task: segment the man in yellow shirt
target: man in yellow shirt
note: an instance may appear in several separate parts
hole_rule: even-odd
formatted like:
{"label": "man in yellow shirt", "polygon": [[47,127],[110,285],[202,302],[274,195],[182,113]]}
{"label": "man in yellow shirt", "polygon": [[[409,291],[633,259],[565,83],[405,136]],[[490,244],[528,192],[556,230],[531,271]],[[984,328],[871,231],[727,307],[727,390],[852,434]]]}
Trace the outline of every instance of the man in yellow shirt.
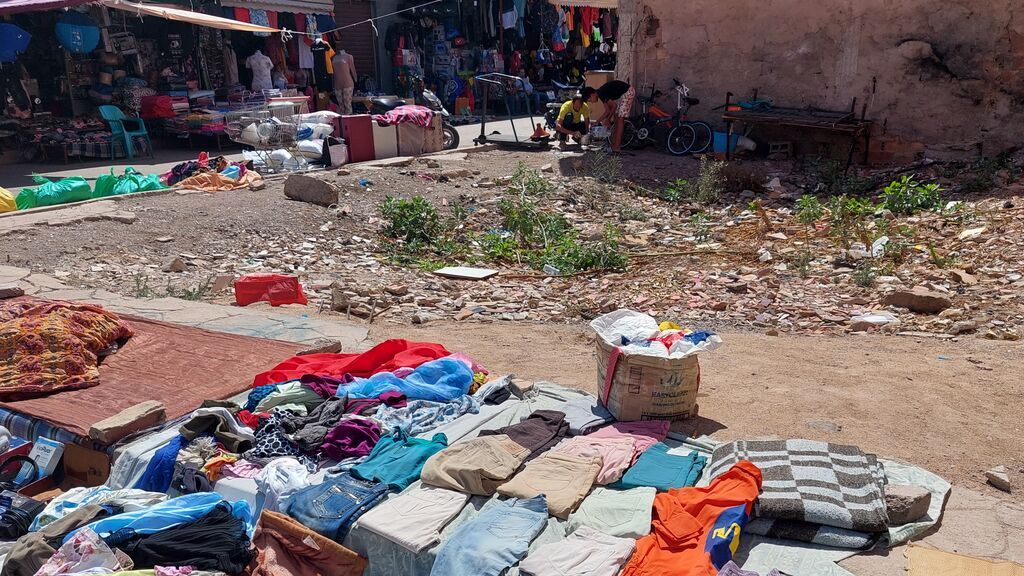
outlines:
{"label": "man in yellow shirt", "polygon": [[589,131],[590,117],[590,109],[587,103],[595,92],[593,88],[587,87],[561,106],[557,119],[555,130],[559,133],[560,147],[564,147],[570,136],[578,143],[582,142],[583,138]]}

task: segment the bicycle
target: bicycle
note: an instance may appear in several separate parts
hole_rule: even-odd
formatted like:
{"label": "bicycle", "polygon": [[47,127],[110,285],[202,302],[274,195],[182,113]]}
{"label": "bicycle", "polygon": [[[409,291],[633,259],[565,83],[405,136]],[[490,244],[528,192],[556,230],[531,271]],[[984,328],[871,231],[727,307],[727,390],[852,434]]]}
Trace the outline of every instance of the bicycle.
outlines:
{"label": "bicycle", "polygon": [[679,156],[689,153],[702,153],[710,147],[713,137],[710,125],[704,122],[687,120],[686,115],[690,107],[699,103],[699,99],[689,97],[689,88],[682,84],[677,79],[673,79],[677,96],[676,110],[672,113],[662,110],[656,103],[656,99],[664,94],[652,84],[650,97],[637,97],[643,110],[640,114],[626,121],[623,139],[623,146],[638,147],[650,142],[655,144],[659,140],[656,136],[664,130],[668,131],[664,139],[666,150],[671,154]]}
{"label": "bicycle", "polygon": [[[666,139],[666,148],[671,154],[679,156],[689,153],[698,154],[705,152],[713,144],[713,132],[710,125],[702,121],[692,121],[687,119],[687,114],[691,106],[699,104],[700,100],[689,96],[689,89],[677,79],[673,78],[677,95],[677,108],[676,112],[677,126],[670,131]],[[689,140],[691,131],[693,135],[693,140]],[[691,128],[687,131],[683,126]]]}

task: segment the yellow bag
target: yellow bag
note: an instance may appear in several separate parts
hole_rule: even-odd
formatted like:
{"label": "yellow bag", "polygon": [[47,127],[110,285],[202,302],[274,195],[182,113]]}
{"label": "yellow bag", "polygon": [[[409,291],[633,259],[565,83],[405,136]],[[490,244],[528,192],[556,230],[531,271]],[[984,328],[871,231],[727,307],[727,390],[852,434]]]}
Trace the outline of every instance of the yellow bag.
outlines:
{"label": "yellow bag", "polygon": [[12,193],[0,186],[0,213],[11,212],[16,210],[17,208],[15,197]]}

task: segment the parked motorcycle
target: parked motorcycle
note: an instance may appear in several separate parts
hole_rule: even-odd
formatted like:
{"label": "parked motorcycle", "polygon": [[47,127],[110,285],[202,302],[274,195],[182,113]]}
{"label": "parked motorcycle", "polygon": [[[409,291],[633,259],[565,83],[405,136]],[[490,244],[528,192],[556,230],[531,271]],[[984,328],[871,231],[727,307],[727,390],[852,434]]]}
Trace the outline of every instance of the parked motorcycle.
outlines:
{"label": "parked motorcycle", "polygon": [[[420,93],[419,104],[431,109],[442,117],[443,142],[443,149],[448,150],[457,148],[460,142],[459,133],[450,122],[451,114],[444,106],[439,98],[430,90],[425,88],[416,91]],[[383,114],[407,103],[406,99],[390,97],[378,97],[371,99],[370,113],[375,114]]]}

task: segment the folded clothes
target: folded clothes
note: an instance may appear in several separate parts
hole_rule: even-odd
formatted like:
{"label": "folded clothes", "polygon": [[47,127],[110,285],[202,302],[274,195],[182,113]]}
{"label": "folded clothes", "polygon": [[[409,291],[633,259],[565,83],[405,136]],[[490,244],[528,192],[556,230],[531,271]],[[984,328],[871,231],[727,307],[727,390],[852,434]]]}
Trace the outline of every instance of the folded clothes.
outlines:
{"label": "folded clothes", "polygon": [[379,440],[367,458],[351,469],[352,475],[361,479],[381,482],[396,490],[403,490],[419,478],[425,463],[429,458],[447,446],[447,439],[444,434],[436,434],[432,439],[427,439],[411,437],[401,429],[397,429]]}
{"label": "folded clothes", "polygon": [[563,441],[551,451],[583,457],[593,457],[601,459],[601,468],[595,482],[600,485],[606,485],[618,481],[626,470],[630,467],[635,449],[635,439],[626,437],[620,438],[594,438],[577,436]]}
{"label": "folded clothes", "polygon": [[522,498],[531,498],[542,494],[546,499],[549,513],[558,518],[567,519],[569,515],[580,503],[591,489],[601,467],[600,457],[581,457],[552,451],[544,454],[536,459],[527,463],[524,469],[496,489],[503,496]]}
{"label": "folded clothes", "polygon": [[633,539],[609,536],[591,528],[584,526],[574,531],[563,541],[549,543],[539,547],[527,556],[519,565],[520,573],[526,576],[616,576],[625,562],[631,557],[635,549],[635,543]]}
{"label": "folded clothes", "polygon": [[585,526],[609,535],[626,538],[640,538],[650,533],[651,527],[652,507],[657,491],[650,486],[624,490],[616,490],[598,487],[593,489],[580,505],[578,509],[569,516],[568,530],[573,531]]}
{"label": "folded clothes", "polygon": [[634,454],[631,461],[635,463],[642,453],[655,444],[665,440],[672,422],[657,420],[648,421],[617,422],[599,429],[587,435],[591,438],[619,438],[626,437],[634,439],[635,443]]}
{"label": "folded clothes", "polygon": [[421,479],[425,484],[483,496],[493,495],[496,489],[515,473],[530,454],[530,450],[518,444],[505,435],[493,435],[480,437],[455,444],[435,454],[426,461],[421,474]]}
{"label": "folded clothes", "polygon": [[506,435],[516,443],[531,450],[527,460],[538,457],[567,436],[569,427],[564,414],[553,410],[537,410],[520,422],[497,430],[484,430],[480,432],[480,436],[496,435]]}
{"label": "folded clothes", "polygon": [[594,396],[586,395],[571,400],[555,409],[564,412],[566,420],[569,424],[569,433],[573,435],[589,434],[601,426],[613,422],[614,418],[608,410]]}
{"label": "folded clothes", "polygon": [[358,522],[359,526],[386,538],[415,553],[419,553],[439,542],[441,530],[458,515],[469,499],[468,494],[436,487],[420,485],[385,501],[362,516]]}
{"label": "folded clothes", "polygon": [[654,487],[659,491],[666,491],[672,489],[693,486],[699,478],[706,462],[706,458],[693,451],[686,456],[680,456],[669,454],[669,447],[662,443],[657,443],[643,453],[634,465],[628,469],[619,481],[610,486],[614,488],[632,488],[646,486]]}

